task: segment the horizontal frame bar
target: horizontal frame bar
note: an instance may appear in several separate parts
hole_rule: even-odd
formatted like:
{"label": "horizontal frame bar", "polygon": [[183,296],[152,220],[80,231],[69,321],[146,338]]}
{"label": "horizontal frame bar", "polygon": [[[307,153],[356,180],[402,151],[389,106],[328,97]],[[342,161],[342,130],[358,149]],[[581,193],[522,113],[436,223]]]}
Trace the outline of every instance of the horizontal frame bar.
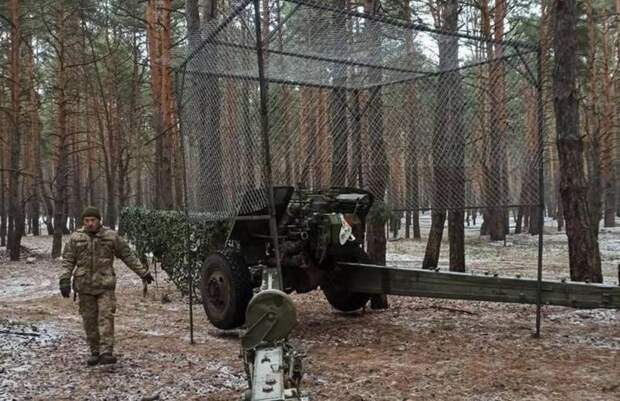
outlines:
{"label": "horizontal frame bar", "polygon": [[[440,71],[426,72],[419,76],[406,78],[375,84],[368,85],[357,88],[360,90],[367,90],[379,87],[381,88],[400,84],[404,83],[413,82],[417,80],[430,78],[453,72],[463,71],[472,68],[505,61],[507,62],[511,59],[521,57],[523,55],[515,53],[508,56],[504,56],[500,58],[489,60],[485,60],[475,63],[469,64],[446,70]],[[525,54],[532,53],[529,52]]]}
{"label": "horizontal frame bar", "polygon": [[522,207],[537,207],[541,206],[538,203],[534,204],[512,204],[508,205],[474,206],[469,206],[453,207],[455,206],[447,207],[435,207],[413,208],[395,208],[390,210],[397,212],[420,211],[430,211],[435,209],[450,210],[463,210],[486,209],[494,208],[503,209],[510,209]]}
{"label": "horizontal frame bar", "polygon": [[269,220],[271,216],[269,215],[250,215],[246,216],[236,216],[234,219],[237,221],[252,221]]}
{"label": "horizontal frame bar", "polygon": [[349,10],[342,9],[319,3],[315,1],[303,0],[284,0],[290,3],[301,4],[310,8],[318,9],[335,13],[344,14],[349,16],[383,23],[414,31],[418,31],[431,33],[488,43],[492,43],[517,47],[526,48],[532,50],[537,50],[538,46],[526,42],[511,40],[506,40],[498,41],[480,36],[476,36],[458,32],[449,32],[435,29],[425,25],[408,22],[385,16],[379,15],[375,15]]}
{"label": "horizontal frame bar", "polygon": [[[267,48],[263,50],[267,53],[290,57],[316,61],[327,62],[340,65],[354,66],[382,70],[413,74],[427,74],[427,72],[401,68],[380,65],[368,63],[358,62],[332,57],[327,57],[301,53],[291,52]],[[228,42],[222,41],[212,41],[211,44],[227,47],[256,51],[256,47],[252,46]]]}
{"label": "horizontal frame bar", "polygon": [[[260,82],[259,78],[257,76],[229,73],[206,72],[202,71],[195,71],[187,70],[183,73],[199,76],[212,76],[220,78],[230,79],[237,80],[244,80]],[[278,79],[267,79],[268,82],[271,83],[295,86],[307,87],[325,89],[339,89],[351,90],[351,88],[328,85],[324,85],[311,83],[288,80]]]}

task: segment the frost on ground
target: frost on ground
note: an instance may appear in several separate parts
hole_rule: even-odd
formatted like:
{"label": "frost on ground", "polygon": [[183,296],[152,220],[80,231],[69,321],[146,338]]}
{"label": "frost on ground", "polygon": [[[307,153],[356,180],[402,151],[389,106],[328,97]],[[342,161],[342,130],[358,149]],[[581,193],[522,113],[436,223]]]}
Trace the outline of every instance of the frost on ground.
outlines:
{"label": "frost on ground", "polygon": [[[519,274],[524,277],[536,278],[538,249],[538,237],[527,234],[508,235],[506,241],[490,242],[488,237],[480,237],[480,224],[465,228],[466,244],[466,260],[467,270],[481,273],[491,272],[506,276],[512,276]],[[552,219],[546,221],[543,239],[543,278],[556,280],[569,277],[566,233],[557,231]],[[606,283],[618,284],[618,266],[620,262],[620,219],[614,228],[600,228],[599,241],[603,273]],[[402,267],[421,267],[427,240],[417,241],[404,240],[404,229],[395,240],[391,236],[388,245],[388,263]],[[448,269],[449,245],[445,234],[439,264],[442,269]],[[430,212],[421,215],[422,232],[426,233],[430,224]],[[514,233],[514,226],[510,229]],[[477,222],[482,223],[480,218]]]}
{"label": "frost on ground", "polygon": [[[291,339],[306,354],[304,386],[314,400],[339,401],[467,400],[471,401],[548,400],[620,400],[620,312],[610,310],[577,310],[559,307],[544,307],[543,338],[533,339],[534,306],[396,297],[390,297],[390,310],[344,314],[333,311],[319,292],[293,296],[298,309],[299,324]],[[10,262],[0,248],[0,400],[199,400],[222,401],[237,400],[246,383],[239,353],[238,332],[221,332],[209,324],[200,305],[194,308],[196,344],[190,346],[188,305],[159,273],[158,282],[143,298],[140,280],[119,262],[116,267],[120,286],[117,290],[116,348],[121,361],[113,367],[85,368],[86,347],[76,303],[58,296],[57,283],[60,261],[48,258],[51,237],[26,237],[22,243],[29,251],[21,262]],[[535,277],[538,238],[527,235],[510,236],[505,244],[492,244],[478,236],[478,227],[470,227],[466,232],[468,270]],[[555,280],[569,276],[565,234],[556,233],[550,222],[545,232],[544,277]],[[602,230],[600,237],[605,281],[617,282],[617,265],[620,261],[620,228]],[[397,239],[388,243],[390,264],[419,267],[426,242]],[[447,267],[447,242],[442,249],[442,267]],[[428,232],[428,213],[422,217],[423,232]],[[35,258],[34,263],[26,263],[26,256]],[[165,294],[172,302],[160,302]]]}

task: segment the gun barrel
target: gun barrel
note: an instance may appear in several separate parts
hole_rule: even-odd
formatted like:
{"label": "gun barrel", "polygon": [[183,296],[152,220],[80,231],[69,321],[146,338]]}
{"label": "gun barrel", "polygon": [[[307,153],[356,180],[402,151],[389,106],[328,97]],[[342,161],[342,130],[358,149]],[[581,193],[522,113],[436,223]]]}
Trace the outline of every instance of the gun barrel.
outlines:
{"label": "gun barrel", "polygon": [[[469,273],[464,273],[393,267],[355,263],[338,263],[342,270],[342,280],[350,291],[365,293],[484,301],[529,304],[537,304],[538,281],[534,279],[473,275]],[[612,285],[554,281],[544,280],[542,284],[542,304],[564,306],[576,308],[603,308],[620,309],[620,287]]]}

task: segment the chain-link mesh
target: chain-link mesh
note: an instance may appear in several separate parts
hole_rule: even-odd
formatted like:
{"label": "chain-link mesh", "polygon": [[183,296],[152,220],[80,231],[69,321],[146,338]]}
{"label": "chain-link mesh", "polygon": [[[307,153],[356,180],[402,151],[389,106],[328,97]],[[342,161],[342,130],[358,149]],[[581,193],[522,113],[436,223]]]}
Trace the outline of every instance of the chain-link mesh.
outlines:
{"label": "chain-link mesh", "polygon": [[[261,9],[265,76],[268,86],[269,143],[274,185],[290,185],[316,189],[338,186],[364,187],[395,209],[484,207],[539,204],[537,173],[540,160],[536,49],[515,43],[497,43],[461,34],[441,32],[373,12],[335,8],[339,2],[290,0],[270,3],[270,12]],[[180,112],[186,161],[189,211],[212,212],[218,218],[265,208],[267,203],[264,148],[262,140],[256,22],[253,1],[243,1],[227,19],[213,21],[201,34],[179,72]]]}

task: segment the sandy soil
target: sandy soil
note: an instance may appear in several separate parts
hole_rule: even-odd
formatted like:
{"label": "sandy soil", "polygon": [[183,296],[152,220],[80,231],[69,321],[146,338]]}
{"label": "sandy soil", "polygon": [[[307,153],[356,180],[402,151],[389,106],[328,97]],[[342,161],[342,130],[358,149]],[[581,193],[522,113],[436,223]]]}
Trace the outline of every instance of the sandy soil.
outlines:
{"label": "sandy soil", "polygon": [[[620,312],[607,310],[582,311],[559,307],[544,307],[543,338],[533,339],[534,306],[392,297],[390,310],[349,315],[334,312],[319,292],[294,296],[300,320],[292,341],[306,353],[304,387],[314,400],[347,401],[463,400],[480,401],[519,400],[620,400]],[[194,308],[196,344],[190,346],[188,305],[160,273],[157,288],[152,287],[144,298],[139,278],[120,263],[116,266],[119,279],[116,346],[121,361],[114,367],[85,368],[86,347],[76,303],[60,297],[56,288],[60,262],[46,257],[52,239],[26,237],[23,243],[35,259],[34,263],[8,261],[0,248],[0,400],[142,400],[157,397],[161,400],[236,400],[246,384],[239,355],[238,332],[220,332],[209,324],[200,305]],[[469,269],[535,277],[537,240],[526,235],[511,236],[505,246],[480,239],[475,228],[467,229],[467,257]],[[549,227],[544,249],[545,277],[560,278],[568,276],[566,238]],[[603,230],[600,236],[606,282],[617,282],[616,266],[620,261],[620,229]],[[389,259],[400,266],[417,265],[422,258],[425,242],[399,240],[389,242]],[[161,303],[165,294],[172,302]]]}

